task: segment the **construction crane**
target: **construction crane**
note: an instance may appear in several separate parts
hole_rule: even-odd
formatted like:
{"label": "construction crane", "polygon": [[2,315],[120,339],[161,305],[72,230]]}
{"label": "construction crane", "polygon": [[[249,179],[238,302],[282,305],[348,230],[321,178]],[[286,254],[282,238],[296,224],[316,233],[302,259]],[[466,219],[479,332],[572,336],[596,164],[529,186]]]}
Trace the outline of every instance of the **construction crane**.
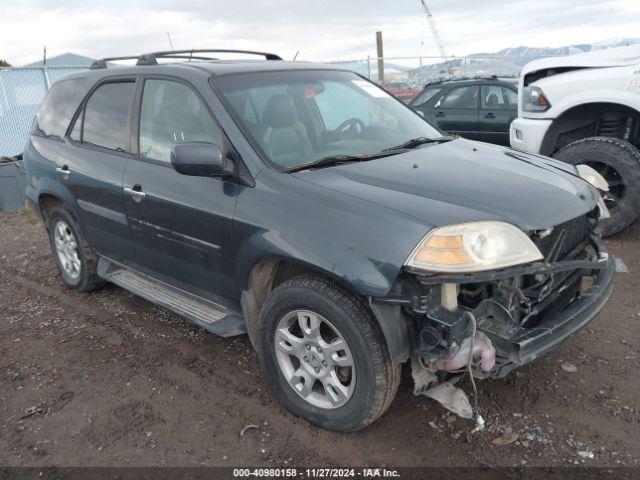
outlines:
{"label": "construction crane", "polygon": [[420,0],[422,5],[435,43],[446,66],[449,75],[452,76],[453,72],[449,63],[449,58],[444,44],[440,36],[432,13],[425,0]]}

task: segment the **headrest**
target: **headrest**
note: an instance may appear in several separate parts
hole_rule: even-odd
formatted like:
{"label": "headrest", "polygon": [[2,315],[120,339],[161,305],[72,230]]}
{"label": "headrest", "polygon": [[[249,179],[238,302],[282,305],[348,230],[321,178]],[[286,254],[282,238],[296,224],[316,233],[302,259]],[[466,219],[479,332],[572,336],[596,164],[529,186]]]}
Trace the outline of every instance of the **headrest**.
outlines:
{"label": "headrest", "polygon": [[294,125],[298,120],[297,109],[291,96],[284,94],[279,94],[271,97],[266,106],[263,116],[263,122],[274,128],[280,128]]}

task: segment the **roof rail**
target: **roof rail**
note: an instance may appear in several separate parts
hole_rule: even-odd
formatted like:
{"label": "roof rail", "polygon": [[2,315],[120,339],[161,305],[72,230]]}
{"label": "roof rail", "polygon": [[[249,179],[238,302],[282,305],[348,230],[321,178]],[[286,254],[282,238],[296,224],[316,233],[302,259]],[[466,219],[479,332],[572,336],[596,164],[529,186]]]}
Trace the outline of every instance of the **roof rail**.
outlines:
{"label": "roof rail", "polygon": [[124,60],[128,60],[139,59],[138,55],[134,56],[110,57],[109,57],[93,61],[90,67],[91,70],[100,69],[104,69],[108,67],[108,62],[113,61]]}
{"label": "roof rail", "polygon": [[158,65],[157,58],[179,58],[205,60],[217,60],[217,58],[200,56],[195,56],[192,54],[209,53],[236,53],[243,54],[264,56],[266,60],[283,60],[280,56],[272,53],[255,51],[227,49],[193,49],[189,50],[179,50],[155,52],[139,56],[136,65]]}

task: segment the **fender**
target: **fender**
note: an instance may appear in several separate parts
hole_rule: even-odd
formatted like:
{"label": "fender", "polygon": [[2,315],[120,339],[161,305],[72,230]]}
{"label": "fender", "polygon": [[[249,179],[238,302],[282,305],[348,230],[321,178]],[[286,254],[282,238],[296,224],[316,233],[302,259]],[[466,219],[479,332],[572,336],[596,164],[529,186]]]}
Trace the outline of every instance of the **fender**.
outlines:
{"label": "fender", "polygon": [[609,103],[616,104],[633,109],[640,113],[640,94],[624,90],[600,89],[602,90],[589,90],[581,91],[569,96],[561,98],[555,105],[552,100],[552,108],[546,114],[546,118],[557,118],[572,108],[588,104],[603,103]]}

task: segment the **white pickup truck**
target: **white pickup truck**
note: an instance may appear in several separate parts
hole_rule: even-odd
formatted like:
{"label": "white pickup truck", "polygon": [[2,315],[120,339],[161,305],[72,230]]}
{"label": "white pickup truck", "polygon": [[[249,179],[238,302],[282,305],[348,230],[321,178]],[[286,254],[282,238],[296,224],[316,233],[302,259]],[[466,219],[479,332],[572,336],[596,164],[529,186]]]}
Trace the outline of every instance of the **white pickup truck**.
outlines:
{"label": "white pickup truck", "polygon": [[569,56],[548,58],[532,61],[523,68],[519,82],[519,98],[518,117],[510,126],[510,142],[513,149],[550,156],[575,165],[586,164],[597,170],[608,181],[609,191],[605,193],[605,201],[612,216],[604,222],[604,235],[611,235],[622,231],[634,222],[640,213],[640,44]]}

